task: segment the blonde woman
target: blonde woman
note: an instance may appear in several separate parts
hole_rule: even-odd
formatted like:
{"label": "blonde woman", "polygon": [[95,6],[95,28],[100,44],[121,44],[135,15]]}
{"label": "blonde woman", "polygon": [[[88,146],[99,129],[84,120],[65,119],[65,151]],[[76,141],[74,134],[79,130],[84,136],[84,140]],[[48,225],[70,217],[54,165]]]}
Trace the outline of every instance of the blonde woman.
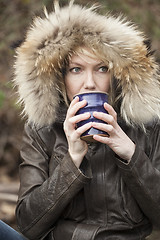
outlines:
{"label": "blonde woman", "polygon": [[[160,143],[159,124],[160,110],[159,89],[160,85],[157,65],[144,36],[133,26],[120,17],[106,16],[99,15],[94,7],[87,8],[71,3],[67,7],[60,8],[56,2],[54,11],[42,18],[37,17],[28,32],[25,41],[17,50],[17,59],[15,65],[15,81],[27,118],[21,152],[22,162],[20,166],[20,189],[16,212],[17,220],[20,231],[30,239],[63,240],[93,240],[128,239],[132,240],[145,239],[152,231],[153,225],[160,227]],[[79,128],[75,127],[77,123],[90,117],[89,113],[76,115],[77,111],[87,105],[86,101],[79,101],[79,97],[73,98],[76,93],[100,91],[109,93],[109,103],[105,103],[104,107],[108,113],[100,113],[94,112],[94,117],[102,120],[106,123],[89,123]],[[88,144],[80,138],[81,134],[91,127],[103,130],[110,134],[105,137],[94,135],[94,143]]]}

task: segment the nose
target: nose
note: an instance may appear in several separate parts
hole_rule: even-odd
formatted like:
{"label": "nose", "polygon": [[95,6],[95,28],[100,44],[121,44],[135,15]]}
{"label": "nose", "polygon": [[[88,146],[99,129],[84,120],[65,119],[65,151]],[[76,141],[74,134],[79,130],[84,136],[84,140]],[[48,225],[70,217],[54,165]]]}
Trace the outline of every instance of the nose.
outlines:
{"label": "nose", "polygon": [[94,79],[94,76],[92,71],[88,71],[90,72],[87,72],[84,84],[84,88],[90,90],[94,90],[96,87]]}

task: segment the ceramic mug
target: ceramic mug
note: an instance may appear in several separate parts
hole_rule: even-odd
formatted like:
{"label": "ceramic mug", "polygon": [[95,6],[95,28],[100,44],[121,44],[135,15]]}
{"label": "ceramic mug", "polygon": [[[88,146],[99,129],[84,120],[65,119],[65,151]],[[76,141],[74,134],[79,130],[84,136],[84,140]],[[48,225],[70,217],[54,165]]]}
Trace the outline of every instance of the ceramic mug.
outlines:
{"label": "ceramic mug", "polygon": [[[81,93],[74,96],[74,99],[77,95],[79,97],[79,101],[86,100],[87,102],[86,106],[78,110],[79,111],[75,114],[82,114],[88,112],[90,112],[91,115],[89,119],[84,120],[77,123],[77,128],[91,121],[92,122],[98,122],[107,124],[103,121],[94,117],[93,114],[94,111],[98,112],[102,112],[107,113],[107,112],[104,108],[104,102],[108,102],[108,94],[103,92],[87,92],[85,93]],[[93,135],[97,134],[103,136],[108,136],[108,134],[107,133],[103,131],[92,127],[86,131],[81,135],[81,139],[87,142],[95,142],[94,138],[93,140]]]}

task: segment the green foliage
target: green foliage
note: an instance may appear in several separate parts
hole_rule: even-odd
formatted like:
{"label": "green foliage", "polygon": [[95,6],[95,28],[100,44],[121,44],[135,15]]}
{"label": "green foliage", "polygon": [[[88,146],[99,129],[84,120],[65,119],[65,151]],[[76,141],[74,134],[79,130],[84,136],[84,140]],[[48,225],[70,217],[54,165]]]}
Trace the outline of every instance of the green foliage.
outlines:
{"label": "green foliage", "polygon": [[5,98],[5,94],[1,89],[0,91],[0,108],[4,107],[3,106],[3,105]]}

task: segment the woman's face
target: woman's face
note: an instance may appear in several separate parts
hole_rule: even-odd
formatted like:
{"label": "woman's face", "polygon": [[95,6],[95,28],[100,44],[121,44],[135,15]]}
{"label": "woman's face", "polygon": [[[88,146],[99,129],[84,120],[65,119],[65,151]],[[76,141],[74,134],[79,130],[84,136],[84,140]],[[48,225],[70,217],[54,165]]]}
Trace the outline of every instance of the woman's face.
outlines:
{"label": "woman's face", "polygon": [[70,59],[65,78],[65,83],[66,87],[67,95],[70,101],[73,99],[73,96],[79,93],[96,91],[107,92],[109,91],[111,76],[110,72],[108,70],[108,66],[103,62],[95,57],[93,59],[91,56],[85,55],[82,53],[78,53],[78,55],[72,55],[71,59]]}

